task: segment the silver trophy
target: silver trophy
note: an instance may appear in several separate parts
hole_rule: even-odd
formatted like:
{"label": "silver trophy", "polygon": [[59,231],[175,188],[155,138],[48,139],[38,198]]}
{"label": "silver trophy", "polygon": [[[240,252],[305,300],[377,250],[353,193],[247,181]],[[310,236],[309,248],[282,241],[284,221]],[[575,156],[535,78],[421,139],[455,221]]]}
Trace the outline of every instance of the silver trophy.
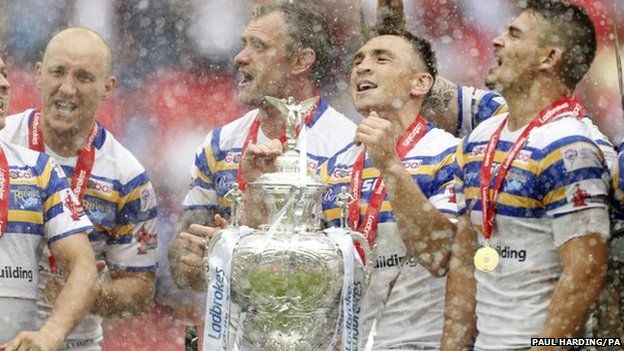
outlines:
{"label": "silver trophy", "polygon": [[[267,97],[287,118],[287,142],[284,154],[276,159],[277,172],[265,174],[249,185],[247,196],[252,196],[262,201],[268,209],[269,215],[264,224],[250,234],[242,235],[232,253],[230,282],[231,290],[231,308],[228,337],[233,350],[299,351],[330,350],[339,345],[342,298],[345,273],[343,254],[338,244],[323,231],[321,224],[321,198],[327,187],[316,177],[300,170],[301,156],[295,150],[297,131],[304,117],[317,101],[317,97],[296,105],[294,99],[281,100]],[[362,236],[345,229],[340,229],[359,243],[368,262],[370,250]],[[370,264],[365,269],[357,265],[355,274],[363,278],[364,283],[357,288],[364,292]],[[216,241],[222,238],[217,235],[208,246],[206,263],[213,253]],[[206,264],[207,276],[210,280],[210,266]]]}

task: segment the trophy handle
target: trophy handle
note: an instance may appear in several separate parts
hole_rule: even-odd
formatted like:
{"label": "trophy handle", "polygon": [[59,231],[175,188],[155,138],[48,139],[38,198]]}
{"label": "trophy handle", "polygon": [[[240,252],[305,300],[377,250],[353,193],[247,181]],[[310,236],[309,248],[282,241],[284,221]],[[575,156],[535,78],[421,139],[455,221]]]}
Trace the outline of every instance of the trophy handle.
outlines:
{"label": "trophy handle", "polygon": [[352,231],[348,231],[353,241],[358,243],[361,249],[363,250],[365,259],[364,264],[365,264],[364,269],[364,286],[367,287],[372,273],[372,251],[367,241],[360,233]]}

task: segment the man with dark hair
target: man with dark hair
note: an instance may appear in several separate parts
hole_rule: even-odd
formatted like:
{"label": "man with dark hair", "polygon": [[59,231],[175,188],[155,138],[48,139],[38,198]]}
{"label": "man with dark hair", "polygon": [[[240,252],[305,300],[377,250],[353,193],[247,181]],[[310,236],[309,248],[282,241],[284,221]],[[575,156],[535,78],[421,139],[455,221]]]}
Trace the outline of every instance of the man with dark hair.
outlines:
{"label": "man with dark hair", "polygon": [[464,139],[457,152],[460,217],[451,259],[447,287],[443,350],[459,350],[468,347],[477,333],[475,350],[529,349],[532,337],[559,338],[582,335],[591,307],[605,283],[609,221],[606,200],[608,193],[608,173],[603,155],[594,141],[590,127],[581,120],[585,112],[579,100],[573,96],[574,87],[586,72],[594,56],[595,44],[592,22],[582,8],[557,0],[529,1],[521,13],[493,43],[497,66],[489,70],[486,82],[488,86],[497,88],[507,101],[510,112],[484,120]]}
{"label": "man with dark hair", "polygon": [[321,166],[319,175],[330,188],[323,198],[323,210],[329,225],[339,225],[340,219],[335,197],[347,186],[355,199],[349,209],[349,227],[363,233],[373,248],[371,284],[364,295],[359,332],[360,346],[367,345],[375,350],[439,349],[442,332],[445,278],[438,278],[444,275],[455,226],[452,221],[457,211],[453,190],[454,154],[458,139],[430,124],[422,116],[422,104],[434,83],[437,72],[435,55],[429,42],[404,30],[387,28],[381,30],[355,53],[350,79],[350,88],[354,106],[365,118],[357,128],[354,143],[331,158]]}
{"label": "man with dark hair", "polygon": [[[101,323],[103,317],[125,318],[142,314],[151,307],[155,286],[155,271],[157,259],[156,198],[149,176],[141,164],[96,118],[96,111],[100,103],[112,93],[117,79],[111,75],[111,55],[107,44],[99,34],[87,28],[72,27],[64,30],[53,36],[46,47],[42,60],[36,64],[35,79],[41,95],[42,110],[30,109],[6,118],[6,126],[0,133],[2,140],[49,154],[70,178],[71,187],[90,220],[94,223],[95,229],[89,236],[100,270],[105,269],[94,293],[95,301],[90,311],[63,344],[63,350],[99,350],[103,335]],[[41,322],[49,316],[64,281],[56,264],[56,258],[44,250],[45,255],[39,263],[38,316]]]}
{"label": "man with dark hair", "polygon": [[[0,140],[0,312],[0,351],[33,350],[56,350],[89,309],[94,299],[96,284],[96,272],[94,256],[89,244],[87,233],[93,229],[90,221],[79,209],[78,201],[70,189],[63,171],[46,155]],[[37,324],[37,283],[38,265],[44,245],[48,245],[66,276],[67,282],[61,290],[48,318]],[[7,79],[8,69],[0,57],[0,129],[4,128],[10,90]]]}
{"label": "man with dark hair", "polygon": [[[331,42],[328,27],[320,15],[298,4],[283,4],[260,7],[253,13],[252,18],[242,35],[243,48],[235,58],[238,69],[238,100],[254,109],[242,117],[209,133],[203,145],[198,149],[192,171],[192,185],[183,203],[185,210],[179,233],[170,246],[169,257],[173,276],[179,287],[206,291],[203,264],[205,238],[215,231],[214,225],[222,224],[230,215],[229,205],[224,197],[235,183],[244,191],[246,185],[271,168],[273,159],[281,153],[285,132],[285,117],[265,100],[265,95],[281,99],[292,97],[298,102],[318,96],[318,81],[326,69],[331,49]],[[321,97],[314,109],[303,118],[308,137],[308,168],[313,171],[325,160],[343,148],[352,140],[355,128],[354,124],[330,106],[325,98]]]}

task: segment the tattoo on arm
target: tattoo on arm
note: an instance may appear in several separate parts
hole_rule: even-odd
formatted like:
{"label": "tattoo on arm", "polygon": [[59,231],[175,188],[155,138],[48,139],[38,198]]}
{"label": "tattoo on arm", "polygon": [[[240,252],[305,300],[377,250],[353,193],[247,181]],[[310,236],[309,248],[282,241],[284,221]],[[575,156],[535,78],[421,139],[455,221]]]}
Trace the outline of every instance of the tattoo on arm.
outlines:
{"label": "tattoo on arm", "polygon": [[439,118],[439,116],[447,115],[449,111],[452,108],[451,103],[456,101],[456,94],[457,86],[453,83],[441,77],[437,77],[429,95],[424,102],[423,110],[425,111],[425,117],[432,119]]}

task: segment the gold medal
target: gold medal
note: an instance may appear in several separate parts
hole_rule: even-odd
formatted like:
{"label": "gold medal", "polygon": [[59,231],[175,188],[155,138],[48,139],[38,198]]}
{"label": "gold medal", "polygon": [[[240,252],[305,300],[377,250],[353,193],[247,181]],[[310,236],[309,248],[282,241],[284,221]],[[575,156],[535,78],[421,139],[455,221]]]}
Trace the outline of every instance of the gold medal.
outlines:
{"label": "gold medal", "polygon": [[474,264],[477,269],[483,272],[489,272],[495,269],[499,262],[499,256],[497,251],[490,246],[486,245],[486,246],[479,248],[475,254],[474,259]]}

